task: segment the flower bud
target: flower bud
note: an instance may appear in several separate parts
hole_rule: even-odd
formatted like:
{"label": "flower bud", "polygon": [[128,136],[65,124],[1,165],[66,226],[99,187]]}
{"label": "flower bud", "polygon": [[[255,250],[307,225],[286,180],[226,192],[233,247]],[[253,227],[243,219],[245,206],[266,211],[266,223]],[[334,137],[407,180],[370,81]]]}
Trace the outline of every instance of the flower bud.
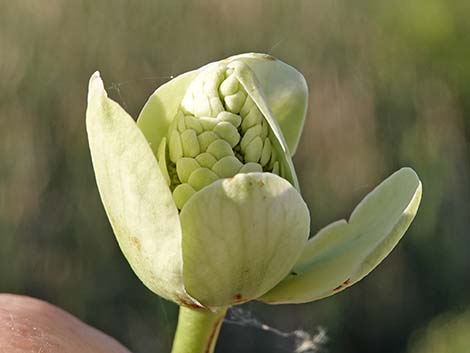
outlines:
{"label": "flower bud", "polygon": [[187,201],[198,191],[219,179],[232,177],[239,173],[268,172],[284,176],[283,170],[280,166],[272,141],[275,137],[266,119],[238,79],[233,68],[229,68],[225,62],[205,68],[190,84],[182,100],[166,137],[160,141],[158,157],[163,174],[170,176],[167,180],[177,207],[181,210]]}

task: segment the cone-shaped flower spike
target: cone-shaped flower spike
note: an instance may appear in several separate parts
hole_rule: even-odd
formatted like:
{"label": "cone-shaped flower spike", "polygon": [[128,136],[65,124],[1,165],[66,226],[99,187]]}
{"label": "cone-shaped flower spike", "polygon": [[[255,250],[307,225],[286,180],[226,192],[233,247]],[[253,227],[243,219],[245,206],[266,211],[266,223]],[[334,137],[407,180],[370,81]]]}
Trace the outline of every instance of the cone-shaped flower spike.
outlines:
{"label": "cone-shaped flower spike", "polygon": [[95,73],[90,80],[87,115],[87,128],[94,169],[102,200],[122,251],[137,275],[148,288],[163,297],[190,308],[208,308],[212,310],[255,299],[270,303],[302,303],[329,296],[357,282],[377,266],[399,241],[415,216],[421,197],[421,184],[416,174],[409,168],[399,170],[376,188],[358,205],[348,221],[338,221],[326,227],[309,240],[309,212],[301,196],[291,157],[297,146],[305,118],[308,92],[303,76],[293,68],[270,56],[261,54],[243,54],[210,64],[179,76],[162,86],[151,96],[140,115],[137,123],[116,103],[108,98],[99,74]]}

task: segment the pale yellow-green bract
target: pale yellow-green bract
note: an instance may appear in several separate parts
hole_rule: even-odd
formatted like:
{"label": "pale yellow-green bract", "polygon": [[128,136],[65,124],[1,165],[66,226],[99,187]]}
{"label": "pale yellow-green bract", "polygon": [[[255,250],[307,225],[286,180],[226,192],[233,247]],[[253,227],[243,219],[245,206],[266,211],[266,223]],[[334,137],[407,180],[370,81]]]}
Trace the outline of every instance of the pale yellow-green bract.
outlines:
{"label": "pale yellow-green bract", "polygon": [[107,214],[121,249],[138,277],[152,291],[183,306],[212,308],[228,306],[256,299],[269,303],[302,303],[329,296],[353,284],[365,276],[387,256],[408,228],[416,213],[421,197],[421,184],[415,172],[406,167],[393,174],[368,195],[356,208],[348,221],[338,221],[326,227],[309,240],[310,218],[308,209],[301,196],[295,171],[291,158],[298,145],[307,109],[308,91],[304,77],[292,67],[268,55],[251,53],[230,57],[176,77],[156,90],[142,110],[137,123],[115,102],[108,97],[98,72],[90,78],[86,121],[92,159],[99,191]]}

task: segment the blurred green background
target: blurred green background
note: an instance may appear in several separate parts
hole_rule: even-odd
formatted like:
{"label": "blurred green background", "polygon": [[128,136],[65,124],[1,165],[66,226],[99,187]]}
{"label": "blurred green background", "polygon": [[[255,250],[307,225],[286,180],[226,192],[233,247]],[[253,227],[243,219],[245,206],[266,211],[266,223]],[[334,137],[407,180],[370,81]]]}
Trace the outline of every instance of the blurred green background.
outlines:
{"label": "blurred green background", "polygon": [[[302,140],[294,160],[313,221],[312,233],[332,221],[348,216],[355,204],[383,178],[401,166],[412,166],[423,180],[424,192],[421,208],[406,237],[378,269],[354,287],[328,299],[304,305],[269,306],[251,302],[242,307],[259,321],[288,332],[299,328],[313,333],[319,325],[326,329],[329,340],[324,351],[339,353],[404,352],[415,353],[470,352],[470,261],[470,181],[469,177],[470,97],[470,2],[466,0],[440,0],[384,1],[368,0],[240,1],[46,0],[0,1],[0,292],[22,293],[48,300],[119,339],[135,353],[168,352],[176,320],[177,307],[156,297],[139,282],[121,255],[102,207],[94,180],[85,129],[87,81],[94,70],[100,70],[111,96],[136,117],[149,95],[172,76],[231,55],[251,51],[269,53],[298,68],[305,76],[310,88],[310,107]],[[250,325],[224,325],[217,352],[294,352],[294,342]]]}

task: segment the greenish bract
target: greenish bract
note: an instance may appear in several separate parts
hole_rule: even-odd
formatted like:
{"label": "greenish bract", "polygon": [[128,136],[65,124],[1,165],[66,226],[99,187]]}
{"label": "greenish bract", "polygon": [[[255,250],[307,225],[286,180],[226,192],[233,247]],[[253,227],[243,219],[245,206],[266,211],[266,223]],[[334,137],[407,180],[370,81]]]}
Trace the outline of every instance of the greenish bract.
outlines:
{"label": "greenish bract", "polygon": [[166,136],[160,143],[157,157],[161,168],[173,193],[173,197],[178,209],[182,209],[184,205],[195,193],[218,179],[229,178],[241,173],[266,172],[283,175],[283,168],[281,168],[271,141],[275,138],[268,123],[252,99],[247,93],[234,74],[234,69],[228,68],[224,62],[218,65],[210,67],[200,73],[189,86]]}

